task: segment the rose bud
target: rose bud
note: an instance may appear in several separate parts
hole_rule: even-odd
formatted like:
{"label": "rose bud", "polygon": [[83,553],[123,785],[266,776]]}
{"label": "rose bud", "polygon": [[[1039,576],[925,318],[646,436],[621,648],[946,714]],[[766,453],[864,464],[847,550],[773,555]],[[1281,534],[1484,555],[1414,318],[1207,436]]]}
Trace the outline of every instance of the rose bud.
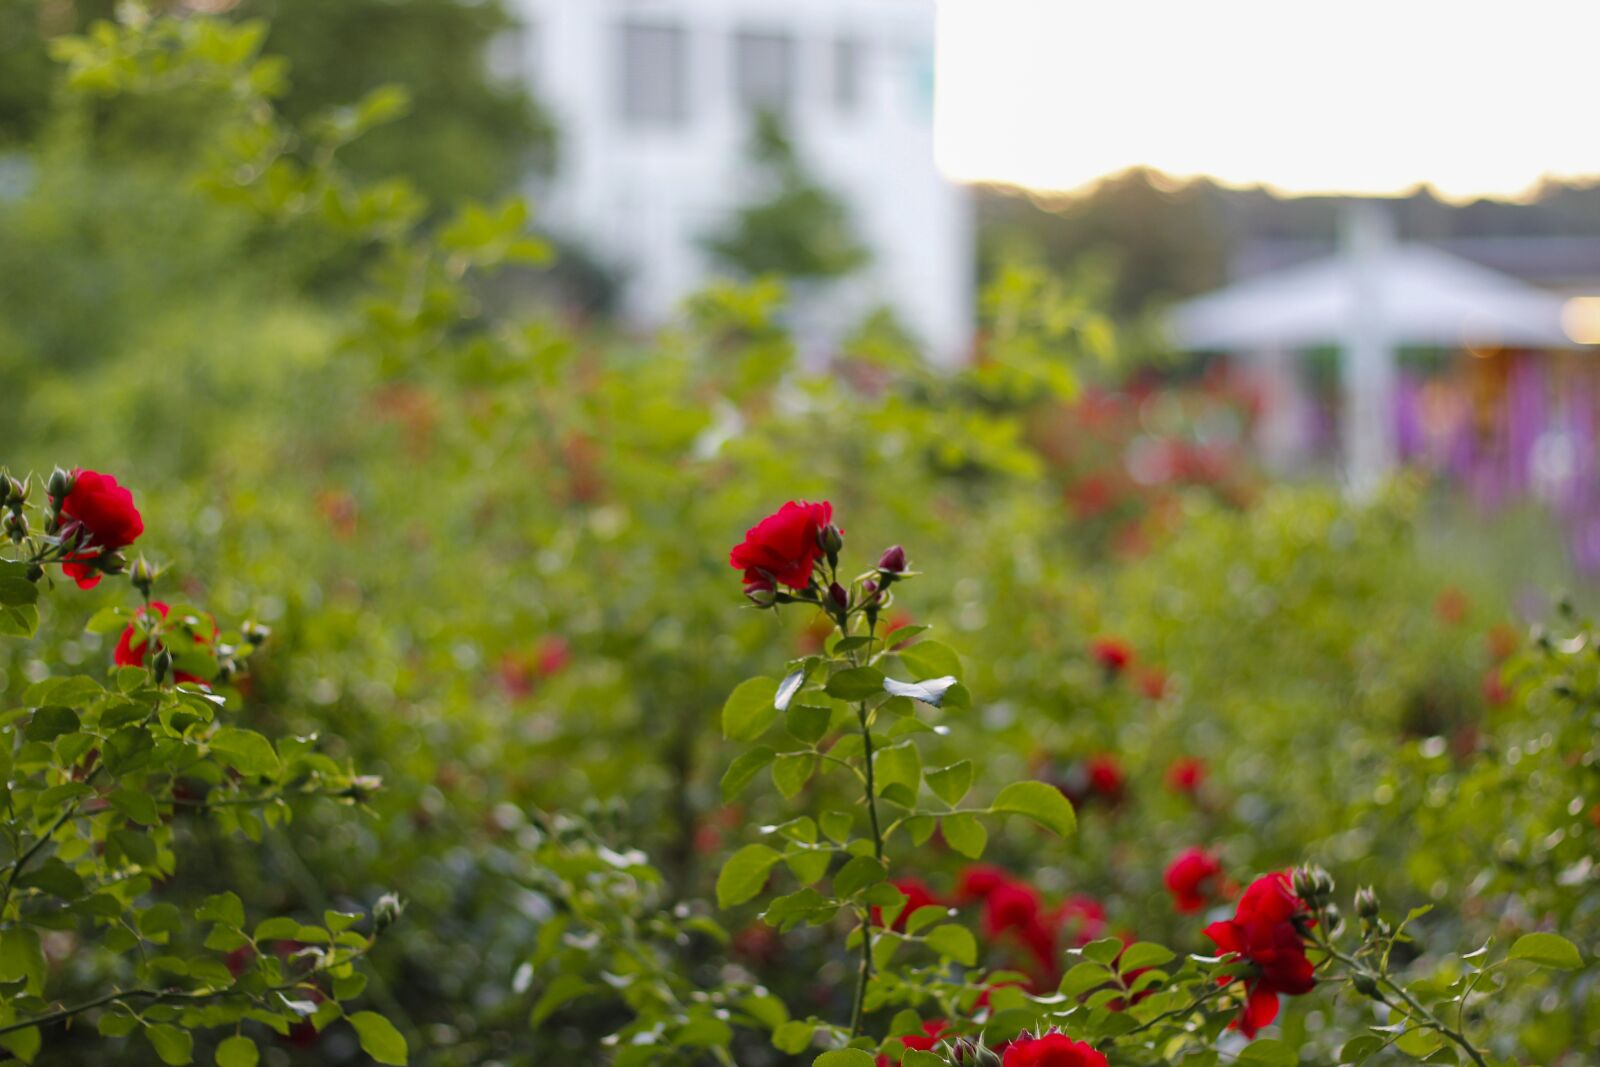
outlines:
{"label": "rose bud", "polygon": [[820,530],[818,536],[818,543],[824,552],[835,556],[843,547],[842,532],[830,522]]}
{"label": "rose bud", "polygon": [[57,501],[66,497],[71,493],[74,482],[73,476],[68,472],[57,466],[50,475],[47,485],[48,495]]}
{"label": "rose bud", "polygon": [[840,610],[849,610],[849,596],[847,590],[837,582],[833,582],[828,589],[828,596],[831,603]]}
{"label": "rose bud", "polygon": [[901,545],[893,545],[883,552],[877,564],[877,569],[882,572],[897,575],[906,571],[907,567],[906,553]]}
{"label": "rose bud", "polygon": [[1355,908],[1359,917],[1368,922],[1378,917],[1380,910],[1379,902],[1374,889],[1369,886],[1358,890],[1354,898]]}
{"label": "rose bud", "polygon": [[126,570],[128,562],[126,555],[118,549],[101,554],[96,563],[97,568],[106,575],[119,575]]}
{"label": "rose bud", "polygon": [[134,563],[130,575],[131,584],[142,593],[148,596],[155,580],[157,571],[142,554]]}

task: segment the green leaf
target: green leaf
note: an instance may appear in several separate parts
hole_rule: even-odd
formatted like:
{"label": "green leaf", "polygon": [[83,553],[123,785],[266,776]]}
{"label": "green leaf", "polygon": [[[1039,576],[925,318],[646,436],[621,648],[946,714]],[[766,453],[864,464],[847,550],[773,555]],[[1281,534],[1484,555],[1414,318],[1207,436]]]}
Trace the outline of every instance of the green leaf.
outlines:
{"label": "green leaf", "polygon": [[892,695],[919,701],[937,707],[942,705],[946,692],[956,685],[957,681],[952,674],[940,677],[912,683],[901,682],[894,679],[885,678],[883,684],[884,691]]}
{"label": "green leaf", "polygon": [[235,1035],[222,1041],[216,1051],[216,1067],[256,1067],[259,1060],[259,1052],[253,1040],[241,1035]]}
{"label": "green leaf", "polygon": [[1075,965],[1064,975],[1058,987],[1058,992],[1065,996],[1076,997],[1104,985],[1112,980],[1112,973],[1104,964],[1086,960]]}
{"label": "green leaf", "polygon": [[1356,1037],[1345,1043],[1340,1050],[1338,1059],[1341,1064],[1359,1065],[1385,1047],[1385,1041],[1377,1036],[1368,1034]]}
{"label": "green leaf", "polygon": [[37,995],[42,995],[45,962],[38,933],[32,926],[15,926],[9,929],[0,930],[0,981],[10,982],[26,980],[28,991]]}
{"label": "green leaf", "polygon": [[177,1066],[191,1063],[193,1059],[193,1038],[190,1033],[170,1024],[159,1024],[145,1027],[144,1034],[164,1064]]}
{"label": "green leaf", "polygon": [[160,822],[160,815],[155,801],[147,794],[127,789],[115,789],[106,797],[113,807],[129,819],[146,826],[154,826]]}
{"label": "green leaf", "polygon": [[95,612],[88,621],[85,628],[87,632],[101,634],[116,632],[125,629],[133,617],[128,609],[120,607],[107,607]]}
{"label": "green leaf", "polygon": [[1581,955],[1575,945],[1557,934],[1540,932],[1523,935],[1514,943],[1508,953],[1507,959],[1524,960],[1542,966],[1564,970],[1577,970],[1583,966]]}
{"label": "green leaf", "polygon": [[727,698],[722,710],[722,729],[724,737],[731,740],[750,741],[760,737],[773,723],[780,713],[774,702],[778,689],[778,683],[770,678],[758,677],[741,682]]}
{"label": "green leaf", "polygon": [[965,966],[975,966],[977,955],[977,943],[971,931],[957,924],[947,924],[936,927],[923,936],[926,944],[942,957],[951,959]]}
{"label": "green leaf", "polygon": [[827,683],[826,692],[830,695],[846,701],[862,701],[878,695],[884,691],[884,675],[874,667],[857,667],[843,670],[833,675]]}
{"label": "green leaf", "polygon": [[989,809],[997,813],[1014,813],[1023,815],[1065,837],[1075,832],[1076,820],[1072,805],[1058,789],[1043,782],[1028,781],[1013,783],[1003,788]]}
{"label": "green leaf", "polygon": [[987,843],[987,832],[983,825],[974,815],[967,813],[958,813],[944,816],[940,823],[942,833],[946,842],[961,855],[974,860],[981,858]]}
{"label": "green leaf", "polygon": [[787,715],[786,729],[793,737],[807,744],[815,744],[825,736],[833,716],[833,710],[828,707],[800,704],[790,708]]}
{"label": "green leaf", "polygon": [[29,1027],[0,1035],[0,1048],[4,1048],[24,1063],[31,1064],[36,1057],[42,1045],[42,1035],[38,1027]]}
{"label": "green leaf", "polygon": [[39,621],[38,607],[31,605],[9,605],[0,607],[0,635],[31,638],[37,630]]}
{"label": "green leaf", "polygon": [[275,775],[280,769],[280,762],[276,752],[268,740],[260,734],[246,729],[231,727],[222,727],[210,738],[209,745],[233,769],[245,775]]}
{"label": "green leaf", "polygon": [[815,771],[818,757],[810,752],[781,754],[773,764],[772,775],[774,784],[782,796],[789,800],[800,792]]}
{"label": "green leaf", "polygon": [[356,1030],[363,1050],[379,1063],[404,1067],[408,1061],[408,1049],[404,1036],[385,1018],[376,1012],[364,1011],[348,1016],[349,1021]]}
{"label": "green leaf", "polygon": [[771,747],[759,746],[741,754],[730,765],[721,780],[721,793],[724,804],[731,803],[766,766],[773,762],[777,754]]}
{"label": "green leaf", "polygon": [[963,760],[944,768],[927,771],[924,776],[929,788],[947,804],[953,807],[963,799],[969,791],[974,775],[974,765],[968,760]]}
{"label": "green leaf", "polygon": [[810,1020],[791,1020],[778,1027],[773,1033],[772,1044],[778,1051],[790,1054],[798,1054],[811,1044],[818,1026]]}
{"label": "green leaf", "polygon": [[79,717],[72,708],[61,706],[47,706],[36,709],[25,731],[25,736],[28,741],[51,741],[58,737],[78,730],[80,725]]}
{"label": "green leaf", "polygon": [[1092,941],[1083,947],[1082,953],[1087,959],[1110,967],[1125,948],[1120,938],[1108,937]]}
{"label": "green leaf", "polygon": [[1240,1051],[1235,1061],[1236,1064],[1262,1065],[1260,1067],[1296,1067],[1300,1061],[1297,1051],[1283,1041],[1272,1039],[1257,1039]]}
{"label": "green leaf", "polygon": [[848,1048],[823,1053],[813,1061],[813,1067],[874,1067],[876,1060],[872,1054],[860,1049]]}
{"label": "green leaf", "polygon": [[936,641],[925,641],[899,650],[897,654],[901,661],[918,681],[947,675],[952,676],[959,682],[964,676],[959,656],[953,649]]}
{"label": "green leaf", "polygon": [[202,922],[217,922],[236,928],[242,928],[245,922],[245,912],[240,898],[232,892],[223,892],[206,898],[197,909],[195,915],[196,920]]}
{"label": "green leaf", "polygon": [[906,1050],[900,1061],[901,1067],[948,1067],[947,1061],[942,1057],[932,1052],[919,1050]]}
{"label": "green leaf", "polygon": [[944,905],[925,905],[919,907],[908,916],[905,922],[905,932],[913,936],[929,926],[951,916],[951,909]]}
{"label": "green leaf", "polygon": [[913,801],[921,779],[921,765],[920,754],[914,744],[907,743],[875,751],[874,756],[875,784],[880,795],[894,785],[904,786],[910,793]]}
{"label": "green leaf", "polygon": [[576,999],[596,990],[595,986],[577,974],[568,973],[556,976],[544,990],[533,1006],[530,1016],[530,1026],[537,1028],[551,1015],[564,1005]]}
{"label": "green leaf", "polygon": [[1127,947],[1122,953],[1117,966],[1123,975],[1145,968],[1162,966],[1175,958],[1175,953],[1164,946],[1153,942],[1137,942]]}
{"label": "green leaf", "polygon": [[829,811],[821,814],[818,818],[820,829],[828,838],[836,843],[844,843],[849,837],[854,824],[854,818],[849,812],[839,811]]}
{"label": "green leaf", "polygon": [[833,881],[833,889],[836,896],[846,898],[885,880],[887,876],[883,864],[873,856],[856,856],[846,863],[835,875]]}
{"label": "green leaf", "polygon": [[33,605],[38,601],[39,595],[38,587],[27,579],[10,576],[0,576],[0,605],[9,606]]}
{"label": "green leaf", "polygon": [[764,886],[771,868],[782,859],[781,854],[766,845],[752,844],[740,849],[724,864],[717,879],[716,890],[719,908],[729,908],[753,899]]}

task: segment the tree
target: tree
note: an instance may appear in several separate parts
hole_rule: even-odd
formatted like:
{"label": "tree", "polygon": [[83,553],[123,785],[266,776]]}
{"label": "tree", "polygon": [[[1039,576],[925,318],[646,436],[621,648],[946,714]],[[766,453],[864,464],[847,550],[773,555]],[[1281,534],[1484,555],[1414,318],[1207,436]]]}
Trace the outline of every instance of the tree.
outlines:
{"label": "tree", "polygon": [[738,210],[723,229],[705,239],[704,246],[721,265],[743,276],[775,275],[803,281],[826,281],[844,276],[865,265],[871,254],[857,240],[846,203],[807,173],[781,120],[772,112],[759,112],[755,117],[750,152],[751,162],[760,174],[761,198]]}

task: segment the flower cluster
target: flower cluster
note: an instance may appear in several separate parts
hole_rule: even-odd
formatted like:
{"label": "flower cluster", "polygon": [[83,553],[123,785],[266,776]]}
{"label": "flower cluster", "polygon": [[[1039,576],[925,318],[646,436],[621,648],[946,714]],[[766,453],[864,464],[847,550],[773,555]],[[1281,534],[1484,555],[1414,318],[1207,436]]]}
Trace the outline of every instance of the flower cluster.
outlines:
{"label": "flower cluster", "polygon": [[965,870],[959,878],[958,899],[962,902],[982,902],[981,929],[989,940],[1012,939],[1029,953],[1035,974],[1047,985],[1059,979],[1059,953],[1068,943],[1081,946],[1105,934],[1107,916],[1102,905],[1090,896],[1076,895],[1049,907],[1035,888],[995,866],[975,865]]}
{"label": "flower cluster", "polygon": [[[1212,923],[1204,931],[1221,952],[1252,964],[1253,972],[1245,978],[1247,999],[1233,1026],[1250,1038],[1276,1018],[1280,1007],[1279,994],[1298,995],[1309,993],[1316,983],[1313,965],[1307,955],[1306,931],[1316,924],[1307,902],[1296,893],[1290,874],[1279,870],[1256,880],[1245,890],[1232,919]],[[1229,985],[1235,979],[1224,977],[1218,982]]]}
{"label": "flower cluster", "polygon": [[[57,468],[48,479],[43,535],[30,561],[36,565],[35,574],[41,574],[44,563],[60,563],[63,573],[84,590],[97,586],[103,575],[120,574],[128,563],[121,550],[132,545],[144,531],[143,521],[129,490],[121,486],[114,477],[81,468],[70,472]],[[0,474],[0,507],[10,509],[3,519],[4,531],[14,545],[34,537],[24,510],[31,494],[31,482]]]}

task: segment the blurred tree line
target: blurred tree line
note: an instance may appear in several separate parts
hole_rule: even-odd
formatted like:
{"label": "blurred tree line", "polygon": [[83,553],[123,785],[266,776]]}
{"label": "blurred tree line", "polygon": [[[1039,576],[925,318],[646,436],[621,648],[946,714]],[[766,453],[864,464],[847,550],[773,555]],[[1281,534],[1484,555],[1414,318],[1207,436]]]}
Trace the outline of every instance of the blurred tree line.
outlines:
{"label": "blurred tree line", "polygon": [[[504,193],[529,171],[553,167],[557,139],[554,125],[521,84],[495,76],[487,59],[490,48],[518,26],[503,0],[155,0],[151,10],[183,9],[268,21],[267,51],[289,61],[288,90],[279,102],[284,113],[296,121],[353,101],[382,83],[401,83],[412,95],[409,115],[350,146],[344,162],[359,176],[407,176],[436,205]],[[52,121],[52,86],[59,72],[47,53],[50,38],[83,31],[92,21],[113,17],[116,0],[0,0],[0,151],[28,145],[49,134]],[[144,135],[136,143],[140,153],[157,147]]]}
{"label": "blurred tree line", "polygon": [[[1108,307],[1125,321],[1154,311],[1164,304],[1225,285],[1235,257],[1248,246],[1265,242],[1304,242],[1308,254],[1333,247],[1345,198],[1338,196],[1284,196],[1264,187],[1231,188],[1206,179],[1180,180],[1147,168],[1132,168],[1085,189],[1051,195],[998,184],[977,189],[982,277],[995,278],[1020,248],[1060,273],[1099,270],[1108,274]],[[1447,202],[1426,185],[1389,202],[1400,237],[1429,242],[1498,237],[1600,237],[1600,182],[1544,180],[1521,202],[1483,198],[1465,203]]]}

